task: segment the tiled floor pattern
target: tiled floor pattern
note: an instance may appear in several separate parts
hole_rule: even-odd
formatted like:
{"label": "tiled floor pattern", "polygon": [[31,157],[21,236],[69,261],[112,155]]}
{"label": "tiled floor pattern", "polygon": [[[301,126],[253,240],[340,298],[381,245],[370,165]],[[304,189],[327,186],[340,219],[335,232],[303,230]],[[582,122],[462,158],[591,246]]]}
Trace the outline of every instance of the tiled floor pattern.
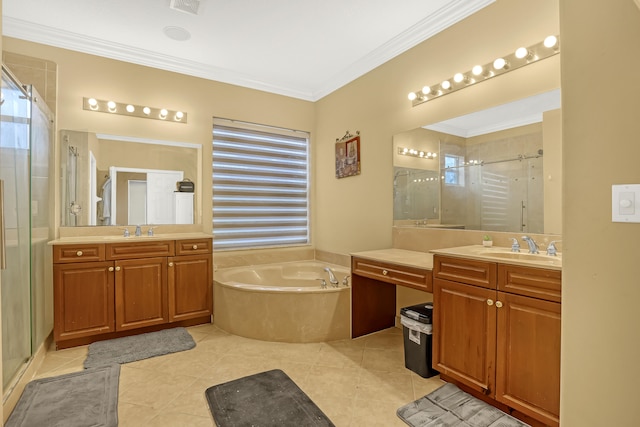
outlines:
{"label": "tiled floor pattern", "polygon": [[[425,379],[405,368],[402,330],[394,328],[356,339],[324,343],[296,344],[266,342],[230,335],[211,324],[188,328],[197,344],[194,349],[122,365],[120,378],[118,416],[120,427],[161,426],[181,427],[214,426],[204,395],[205,390],[210,386],[271,369],[281,369],[294,380],[338,427],[375,426],[406,426],[396,415],[397,408],[427,394],[444,383],[437,377]],[[49,352],[36,376],[47,377],[81,370],[88,350],[84,347]]]}

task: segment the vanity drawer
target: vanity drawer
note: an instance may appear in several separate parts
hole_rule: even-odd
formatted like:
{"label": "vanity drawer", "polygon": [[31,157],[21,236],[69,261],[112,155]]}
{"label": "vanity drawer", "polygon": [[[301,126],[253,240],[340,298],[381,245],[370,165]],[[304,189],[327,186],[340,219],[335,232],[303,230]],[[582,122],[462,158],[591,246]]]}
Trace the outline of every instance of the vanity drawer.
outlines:
{"label": "vanity drawer", "polygon": [[409,287],[428,292],[433,292],[432,276],[431,271],[423,269],[376,261],[356,257],[352,257],[352,273],[358,275],[397,285]]}
{"label": "vanity drawer", "polygon": [[495,263],[471,259],[441,256],[436,254],[434,257],[434,263],[433,272],[434,278],[443,279],[451,281],[474,285],[491,289],[496,289],[497,264]]}
{"label": "vanity drawer", "polygon": [[86,262],[101,261],[105,260],[105,244],[75,244],[71,245],[55,245],[53,248],[53,263],[63,263]]}
{"label": "vanity drawer", "polygon": [[176,240],[176,255],[190,255],[212,253],[212,239],[194,239],[192,240]]}
{"label": "vanity drawer", "polygon": [[555,302],[561,302],[561,271],[538,268],[527,267],[516,265],[498,264],[498,290],[514,294],[522,295]]}
{"label": "vanity drawer", "polygon": [[172,240],[156,240],[144,238],[145,241],[136,242],[116,243],[107,244],[106,251],[106,260],[112,260],[129,259],[153,257],[172,256],[175,254],[175,242]]}

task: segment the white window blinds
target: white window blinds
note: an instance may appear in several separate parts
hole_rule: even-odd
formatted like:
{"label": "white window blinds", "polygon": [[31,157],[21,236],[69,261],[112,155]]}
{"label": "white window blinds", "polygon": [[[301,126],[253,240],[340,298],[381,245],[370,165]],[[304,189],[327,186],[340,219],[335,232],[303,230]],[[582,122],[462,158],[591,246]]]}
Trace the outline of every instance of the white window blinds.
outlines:
{"label": "white window blinds", "polygon": [[213,130],[213,223],[214,249],[242,249],[263,247],[300,245],[309,243],[308,160],[308,133],[242,123],[215,118]]}

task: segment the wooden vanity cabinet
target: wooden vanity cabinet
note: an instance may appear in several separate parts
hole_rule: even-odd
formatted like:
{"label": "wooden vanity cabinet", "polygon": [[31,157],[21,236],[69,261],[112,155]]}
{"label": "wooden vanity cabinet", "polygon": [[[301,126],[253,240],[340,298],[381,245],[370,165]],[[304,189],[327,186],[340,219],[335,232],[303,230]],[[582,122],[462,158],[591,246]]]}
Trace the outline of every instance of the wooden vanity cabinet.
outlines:
{"label": "wooden vanity cabinet", "polygon": [[[87,343],[101,339],[175,326],[210,322],[212,311],[212,239],[180,240],[154,240],[90,245],[54,245],[54,338],[59,348]],[[98,262],[85,262],[85,256],[92,260],[99,258]]]}
{"label": "wooden vanity cabinet", "polygon": [[433,367],[441,372],[441,377],[458,383],[521,414],[549,426],[559,426],[561,278],[561,271],[434,255],[434,316]]}
{"label": "wooden vanity cabinet", "polygon": [[177,242],[176,249],[176,256],[169,258],[169,322],[196,318],[211,315],[213,310],[212,279],[213,275],[212,252],[212,239],[201,240],[182,240]]}
{"label": "wooden vanity cabinet", "polygon": [[352,273],[352,337],[354,338],[395,326],[396,316],[396,285],[408,287],[432,293],[433,286],[431,270],[353,256],[351,269]]}

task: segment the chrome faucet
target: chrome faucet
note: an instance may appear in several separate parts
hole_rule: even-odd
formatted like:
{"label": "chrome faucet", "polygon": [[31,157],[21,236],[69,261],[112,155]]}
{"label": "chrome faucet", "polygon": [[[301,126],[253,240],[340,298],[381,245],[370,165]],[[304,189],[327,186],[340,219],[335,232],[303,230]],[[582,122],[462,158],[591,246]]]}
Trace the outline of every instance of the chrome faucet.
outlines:
{"label": "chrome faucet", "polygon": [[512,240],[511,252],[520,252],[520,245],[517,239],[515,238],[511,238]]}
{"label": "chrome faucet", "polygon": [[553,256],[557,256],[557,249],[555,245],[555,244],[561,242],[559,241],[551,241],[547,247],[547,255]]}
{"label": "chrome faucet", "polygon": [[349,282],[350,276],[348,275],[344,277],[342,281],[342,285],[346,287],[350,286],[349,285]]}
{"label": "chrome faucet", "polygon": [[141,229],[140,225],[136,225],[135,234],[135,236],[139,237],[140,235],[141,237]]}
{"label": "chrome faucet", "polygon": [[529,249],[529,253],[533,254],[537,254],[539,253],[538,246],[535,241],[531,238],[527,236],[522,236],[522,240],[527,242]]}
{"label": "chrome faucet", "polygon": [[328,273],[329,277],[329,281],[333,287],[338,287],[339,283],[332,270],[328,267],[324,267],[324,271],[325,271]]}
{"label": "chrome faucet", "polygon": [[326,289],[327,285],[326,280],[323,278],[318,278],[315,280],[319,280],[321,282],[320,285],[321,289]]}

